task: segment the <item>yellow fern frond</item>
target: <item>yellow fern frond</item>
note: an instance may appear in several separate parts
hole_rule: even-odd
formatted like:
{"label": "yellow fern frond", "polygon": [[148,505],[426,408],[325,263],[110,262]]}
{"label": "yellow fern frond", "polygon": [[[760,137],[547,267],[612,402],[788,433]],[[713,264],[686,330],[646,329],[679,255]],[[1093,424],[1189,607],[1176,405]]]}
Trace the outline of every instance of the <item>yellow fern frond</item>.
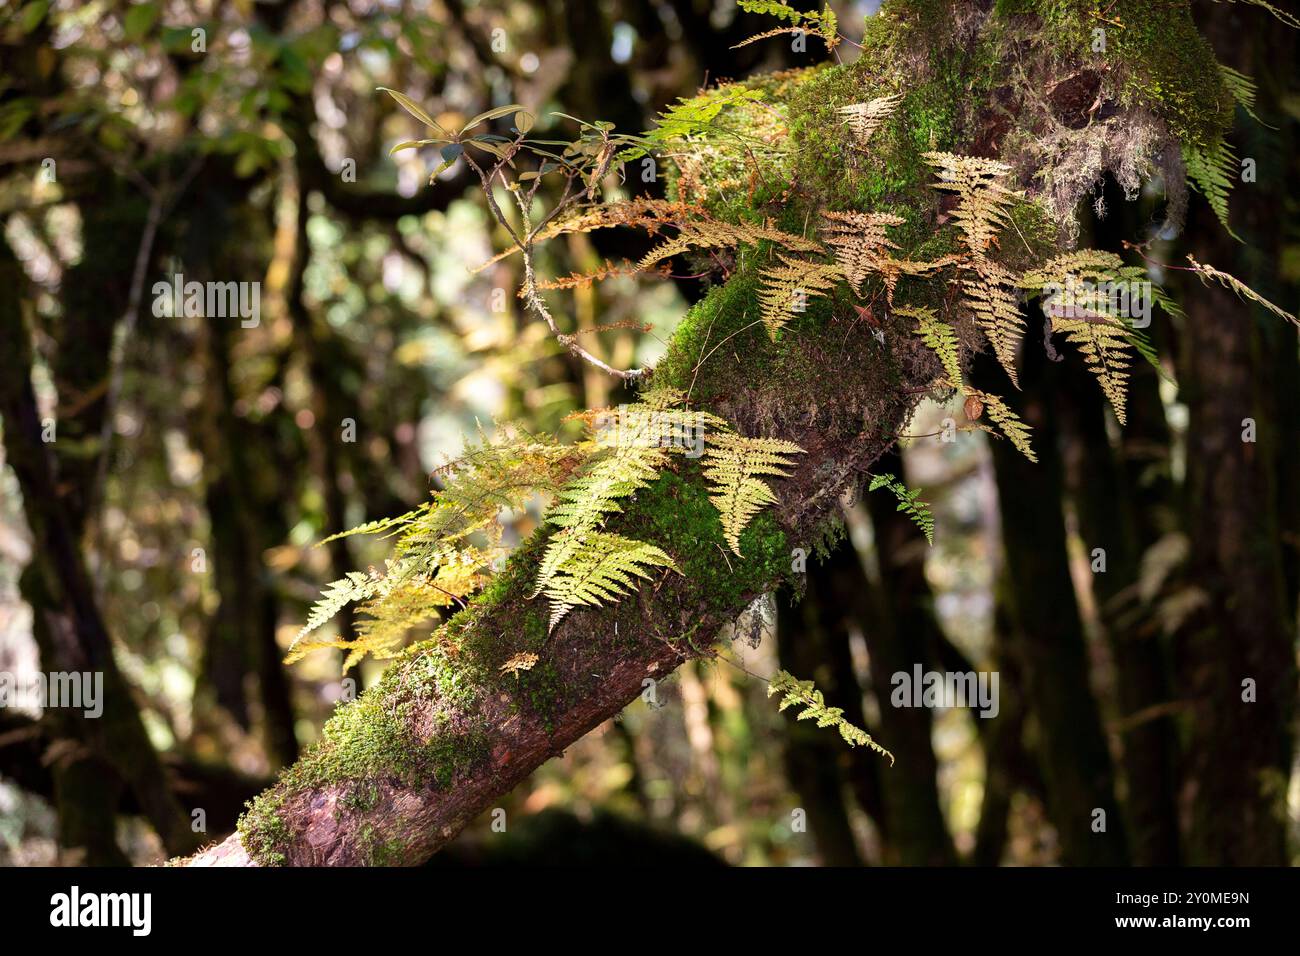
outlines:
{"label": "yellow fern frond", "polygon": [[1053,330],[1062,332],[1067,340],[1079,348],[1088,366],[1097,377],[1104,393],[1111,403],[1120,425],[1126,424],[1126,389],[1129,376],[1127,350],[1133,346],[1127,329],[1113,320],[1105,317],[1087,318],[1054,318],[1052,322]]}
{"label": "yellow fern frond", "polygon": [[1193,187],[1205,197],[1211,208],[1227,232],[1236,239],[1241,240],[1229,225],[1229,197],[1237,172],[1237,159],[1232,147],[1220,133],[1214,140],[1204,145],[1183,143],[1182,151],[1187,178]]}
{"label": "yellow fern frond", "polygon": [[891,94],[865,102],[841,107],[837,111],[844,119],[844,123],[849,126],[856,144],[860,148],[865,148],[873,135],[889,116],[893,114],[902,98],[902,94]]}
{"label": "yellow fern frond", "polygon": [[964,271],[962,280],[963,302],[972,312],[976,322],[988,340],[996,357],[1014,384],[1018,387],[1018,375],[1015,362],[1017,348],[1023,335],[1024,321],[1021,313],[1019,292],[1015,278],[1001,265],[990,259],[975,260],[970,269]]}
{"label": "yellow fern frond", "polygon": [[1000,161],[941,152],[923,153],[924,160],[938,171],[937,188],[953,192],[958,195],[958,205],[952,217],[962,232],[965,243],[972,257],[982,260],[996,241],[998,233],[1007,220],[1008,208],[1024,194],[1009,188],[1006,182],[1012,168]]}
{"label": "yellow fern frond", "polygon": [[1235,292],[1239,296],[1255,302],[1276,315],[1300,327],[1300,322],[1296,316],[1282,309],[1261,296],[1240,280],[1207,264],[1201,264],[1190,253],[1187,257],[1192,269],[1199,274],[1203,281],[1212,280]]}
{"label": "yellow fern frond", "polygon": [[530,670],[535,666],[539,659],[537,653],[527,652],[522,652],[514,655],[499,667],[499,672],[512,674],[517,678],[520,673]]}
{"label": "yellow fern frond", "polygon": [[787,477],[793,464],[789,456],[803,453],[803,449],[793,443],[777,439],[749,438],[733,434],[720,433],[712,436],[705,452],[703,471],[705,478],[711,482],[710,499],[720,513],[724,537],[733,552],[740,556],[739,537],[753,516],[765,506],[776,503],[776,496],[760,476]]}
{"label": "yellow fern frond", "polygon": [[839,732],[843,740],[850,746],[865,746],[889,758],[892,766],[894,762],[893,754],[878,744],[865,731],[843,718],[843,709],[827,706],[822,693],[811,680],[800,680],[784,670],[779,670],[769,682],[767,693],[769,697],[780,694],[782,698],[777,709],[782,712],[791,706],[803,708],[797,715],[797,720],[814,720],[819,728],[833,727]]}
{"label": "yellow fern frond", "polygon": [[[555,534],[543,560],[543,570],[546,575],[540,589],[551,601],[550,630],[576,606],[601,606],[608,602],[615,602],[632,590],[638,579],[649,579],[649,567],[664,567],[677,572],[677,566],[664,550],[645,542],[603,532],[564,528]],[[552,550],[564,556],[558,559],[551,558]]]}
{"label": "yellow fern frond", "polygon": [[834,288],[841,276],[838,265],[818,263],[779,256],[781,265],[771,267],[762,274],[763,284],[759,292],[762,319],[771,338],[775,339],[777,333],[794,314],[804,310],[807,297],[824,295]]}
{"label": "yellow fern frond", "polygon": [[824,222],[822,232],[826,245],[831,249],[840,268],[856,294],[861,295],[863,284],[869,274],[879,271],[879,261],[888,255],[885,250],[899,248],[886,234],[886,227],[901,225],[906,221],[901,217],[890,214],[827,211],[822,214]]}
{"label": "yellow fern frond", "polygon": [[[966,391],[968,410],[971,397],[980,404],[980,413],[987,413],[988,417],[996,424],[1004,436],[1029,460],[1036,463],[1037,459],[1030,442],[1030,426],[1026,425],[1005,403],[999,396],[967,387]],[[971,414],[972,419],[979,416]]]}
{"label": "yellow fern frond", "polygon": [[744,222],[731,223],[703,216],[677,223],[678,234],[650,251],[637,264],[637,269],[646,270],[673,256],[691,249],[731,248],[743,245],[755,245],[767,241],[792,251],[805,252],[821,252],[823,247],[815,241],[771,227]]}
{"label": "yellow fern frond", "polygon": [[947,378],[955,388],[960,390],[962,386],[960,347],[955,330],[945,322],[937,318],[931,309],[923,307],[899,307],[894,310],[896,315],[916,319],[918,325],[915,332],[936,355],[945,371]]}

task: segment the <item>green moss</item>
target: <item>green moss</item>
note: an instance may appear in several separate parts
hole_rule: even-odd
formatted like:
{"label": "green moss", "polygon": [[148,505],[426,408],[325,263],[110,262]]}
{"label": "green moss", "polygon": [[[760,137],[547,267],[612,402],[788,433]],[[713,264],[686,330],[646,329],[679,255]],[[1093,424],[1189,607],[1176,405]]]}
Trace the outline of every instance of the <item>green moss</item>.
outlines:
{"label": "green moss", "polygon": [[244,849],[254,861],[263,866],[282,866],[286,861],[285,851],[290,841],[290,834],[282,814],[285,797],[282,790],[278,788],[263,793],[246,805],[248,809],[239,819],[237,829]]}
{"label": "green moss", "polygon": [[629,516],[627,533],[658,543],[676,557],[683,573],[686,591],[683,600],[688,605],[721,612],[731,611],[748,596],[767,590],[790,569],[790,555],[785,536],[771,511],[760,512],[746,528],[740,537],[741,557],[730,552],[723,537],[717,511],[710,500],[697,462],[685,465],[682,475],[667,473],[638,495],[638,508]]}

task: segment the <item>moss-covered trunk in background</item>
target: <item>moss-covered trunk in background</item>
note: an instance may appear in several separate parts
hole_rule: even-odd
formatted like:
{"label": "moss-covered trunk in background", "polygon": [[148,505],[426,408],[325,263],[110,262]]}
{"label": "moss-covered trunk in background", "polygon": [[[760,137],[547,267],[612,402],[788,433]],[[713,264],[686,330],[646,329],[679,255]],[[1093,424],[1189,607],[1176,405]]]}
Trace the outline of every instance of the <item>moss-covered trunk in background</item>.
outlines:
{"label": "moss-covered trunk in background", "polygon": [[[1024,391],[1016,396],[1022,417],[1036,429],[1038,462],[1032,464],[1003,442],[993,445],[1014,639],[1012,647],[1024,676],[1024,690],[1047,794],[1049,815],[1057,831],[1063,862],[1074,865],[1122,865],[1128,862],[1124,825],[1116,798],[1114,772],[1096,700],[1091,691],[1089,657],[1070,570],[1061,490],[1062,480],[1054,397],[1045,377],[1051,372],[1044,353],[1028,353],[1020,376]],[[1002,373],[986,372],[995,379]]]}

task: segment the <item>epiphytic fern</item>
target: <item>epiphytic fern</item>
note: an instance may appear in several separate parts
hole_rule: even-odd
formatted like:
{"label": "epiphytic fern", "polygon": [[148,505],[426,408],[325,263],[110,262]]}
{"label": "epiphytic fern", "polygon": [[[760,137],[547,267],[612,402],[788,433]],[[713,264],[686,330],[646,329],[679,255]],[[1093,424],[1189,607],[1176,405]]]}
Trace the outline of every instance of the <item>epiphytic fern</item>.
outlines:
{"label": "epiphytic fern", "polygon": [[960,345],[955,331],[949,324],[937,318],[931,309],[923,307],[899,307],[894,310],[896,315],[917,319],[916,333],[929,348],[935,353],[944,369],[949,382],[959,390],[962,386],[962,378],[960,352]]}
{"label": "epiphytic fern", "polygon": [[1023,195],[1005,184],[1012,167],[994,160],[942,152],[928,152],[923,154],[925,161],[939,172],[936,187],[956,194],[959,202],[952,216],[962,233],[964,241],[971,256],[982,260],[996,242],[999,231],[1006,222],[1009,207]]}
{"label": "epiphytic fern", "polygon": [[793,464],[789,456],[803,453],[803,449],[793,443],[777,439],[750,438],[728,433],[717,433],[712,436],[705,452],[703,471],[705,477],[711,482],[710,499],[720,513],[724,538],[734,553],[741,555],[739,537],[753,516],[764,507],[776,502],[775,494],[759,476],[787,477]]}
{"label": "epiphytic fern", "polygon": [[793,251],[812,252],[821,250],[821,246],[815,241],[774,228],[743,222],[734,224],[703,216],[698,217],[676,223],[678,235],[653,249],[639,261],[638,268],[645,270],[670,257],[691,249],[730,248],[744,244],[755,245],[765,240]]}
{"label": "epiphytic fern", "polygon": [[[373,521],[338,535],[389,533],[397,535],[392,555],[384,571],[353,572],[327,586],[289,650],[287,661],[295,661],[314,649],[339,646],[350,651],[345,666],[353,666],[366,652],[387,657],[409,629],[423,623],[448,604],[461,601],[487,581],[486,569],[505,553],[498,516],[503,509],[521,510],[537,491],[554,495],[588,448],[545,441],[506,427],[494,442],[481,438],[462,457],[434,472],[445,484],[429,502],[396,518]],[[305,640],[349,604],[361,604],[355,640],[326,639]]]}
{"label": "epiphytic fern", "polygon": [[762,319],[771,337],[775,339],[777,333],[795,313],[805,311],[807,297],[824,295],[834,288],[841,276],[839,266],[779,256],[781,264],[765,270],[762,275],[763,284],[759,292]]}
{"label": "epiphytic fern", "polygon": [[1223,64],[1219,64],[1219,69],[1225,85],[1235,100],[1249,116],[1257,122],[1263,123],[1255,112],[1255,105],[1257,90],[1256,84],[1251,77]]}
{"label": "epiphytic fern", "polygon": [[[378,660],[393,657],[412,629],[431,621],[436,617],[440,608],[447,606],[460,596],[418,578],[380,590],[358,608],[364,616],[356,621],[354,639],[329,638],[310,640],[296,640],[285,659],[285,663],[293,663],[315,650],[331,647],[348,651],[343,667],[345,673],[369,654]],[[461,594],[473,589],[480,583],[475,582],[473,587],[461,587]],[[362,600],[358,593],[354,593],[353,600]]]}
{"label": "epiphytic fern", "polygon": [[1139,346],[1138,334],[1121,312],[1129,303],[1128,289],[1139,290],[1138,282],[1149,286],[1142,268],[1125,266],[1117,255],[1097,250],[1081,250],[1061,255],[1022,276],[1019,284],[1028,290],[1042,294],[1044,312],[1050,317],[1053,330],[1061,333],[1082,352],[1089,367],[1097,377],[1121,424],[1126,422],[1125,408],[1128,358],[1127,350]]}
{"label": "epiphytic fern", "polygon": [[676,390],[658,389],[647,392],[642,402],[620,408],[617,413],[585,413],[591,433],[592,455],[576,475],[560,490],[545,520],[562,529],[554,535],[541,559],[534,594],[545,593],[552,601],[552,628],[574,605],[600,603],[596,598],[610,587],[610,574],[618,581],[630,573],[626,562],[673,565],[662,551],[640,542],[599,531],[607,517],[622,510],[622,502],[655,479],[673,453],[685,452],[688,443],[681,440],[686,434],[700,436],[706,427],[719,427],[724,423],[710,414],[679,408],[684,397]]}
{"label": "epiphytic fern", "polygon": [[1205,281],[1212,280],[1235,292],[1239,296],[1251,300],[1278,316],[1300,326],[1300,320],[1294,315],[1280,308],[1251,289],[1238,279],[1207,264],[1201,264],[1190,253],[1187,257],[1192,269]]}
{"label": "epiphytic fern", "polygon": [[1001,265],[991,260],[984,259],[975,261],[969,269],[963,271],[962,291],[964,304],[971,310],[978,325],[988,340],[996,357],[1013,383],[1018,387],[1018,375],[1015,364],[1016,352],[1023,333],[1024,322],[1020,308],[1019,290],[1013,275]]}
{"label": "epiphytic fern", "polygon": [[837,110],[852,133],[856,144],[860,149],[866,147],[872,136],[888,117],[894,112],[902,98],[902,94],[892,94],[861,103],[841,107]]}
{"label": "epiphytic fern", "polygon": [[1203,194],[1217,217],[1230,235],[1240,240],[1229,224],[1229,194],[1233,185],[1233,177],[1236,173],[1237,159],[1226,139],[1221,134],[1206,145],[1183,144],[1182,153],[1188,179],[1195,189]]}
{"label": "epiphytic fern", "polygon": [[1097,377],[1103,391],[1111,403],[1117,419],[1121,425],[1126,423],[1125,401],[1128,376],[1126,349],[1132,346],[1132,340],[1126,329],[1115,320],[1103,317],[1087,318],[1052,317],[1052,328],[1062,332],[1068,341],[1078,347],[1089,367]]}
{"label": "epiphytic fern", "polygon": [[844,719],[842,708],[828,707],[821,692],[811,680],[800,680],[780,669],[768,683],[768,697],[779,694],[783,697],[777,707],[781,712],[794,705],[803,708],[797,715],[797,720],[814,720],[819,728],[834,727],[849,746],[865,746],[889,758],[892,766],[894,759],[893,754],[877,743],[863,730]]}
{"label": "epiphytic fern", "polygon": [[869,492],[885,487],[894,495],[898,502],[897,510],[906,514],[921,530],[929,544],[933,545],[934,519],[927,502],[920,500],[920,490],[908,490],[903,482],[891,474],[886,473],[872,476],[869,486]]}
{"label": "epiphytic fern", "polygon": [[999,396],[966,387],[967,407],[971,408],[970,399],[974,399],[978,407],[978,413],[970,416],[973,420],[984,413],[994,422],[1005,437],[1030,461],[1038,462],[1030,442],[1030,429],[1005,403]]}
{"label": "epiphytic fern", "polygon": [[[576,606],[597,606],[616,601],[635,586],[637,580],[651,577],[646,568],[655,566],[678,570],[671,558],[660,548],[645,542],[610,533],[563,528],[553,537],[564,543],[565,561],[543,569],[548,572],[539,589],[551,600],[550,628],[554,628],[565,615]],[[569,541],[578,542],[576,547],[566,546]]]}
{"label": "epiphytic fern", "polygon": [[746,12],[770,15],[790,24],[744,40],[736,46],[742,46],[761,38],[786,32],[810,32],[820,37],[830,51],[840,42],[837,26],[837,16],[828,3],[821,11],[798,10],[779,0],[738,0],[739,7]]}
{"label": "epiphytic fern", "polygon": [[855,293],[861,295],[863,283],[870,274],[878,272],[881,259],[888,256],[887,250],[899,248],[886,234],[886,227],[901,225],[906,221],[901,217],[890,214],[827,211],[823,215],[822,234],[826,244],[832,251],[837,262]]}
{"label": "epiphytic fern", "polygon": [[1012,168],[998,161],[940,152],[928,152],[922,155],[926,162],[938,170],[937,188],[953,192],[959,197],[953,218],[961,232],[969,256],[962,270],[964,299],[991,345],[995,354],[1014,384],[1019,384],[1015,363],[1015,353],[1023,331],[1023,320],[1020,314],[1018,290],[1013,277],[1005,268],[987,256],[1007,218],[1009,207],[1022,195],[1005,185]]}

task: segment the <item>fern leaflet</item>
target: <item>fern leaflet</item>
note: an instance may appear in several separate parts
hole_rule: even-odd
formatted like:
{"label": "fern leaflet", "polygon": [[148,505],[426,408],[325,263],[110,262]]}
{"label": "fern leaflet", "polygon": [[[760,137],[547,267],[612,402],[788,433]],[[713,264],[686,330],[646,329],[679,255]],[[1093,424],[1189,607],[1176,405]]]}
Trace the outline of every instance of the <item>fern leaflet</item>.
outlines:
{"label": "fern leaflet", "polygon": [[799,680],[784,670],[779,670],[769,682],[767,693],[769,697],[779,694],[783,696],[778,706],[779,712],[795,705],[803,708],[797,715],[797,720],[814,720],[819,728],[834,727],[849,746],[865,746],[889,758],[891,765],[895,762],[892,753],[877,743],[865,731],[844,719],[842,708],[828,707],[821,692],[811,680]]}
{"label": "fern leaflet", "polygon": [[777,439],[751,438],[725,433],[712,435],[705,453],[703,474],[711,482],[710,499],[720,513],[724,538],[733,552],[741,555],[739,537],[753,516],[765,506],[776,503],[777,499],[771,489],[759,476],[787,477],[793,464],[787,457],[803,453],[803,449],[793,443]]}

